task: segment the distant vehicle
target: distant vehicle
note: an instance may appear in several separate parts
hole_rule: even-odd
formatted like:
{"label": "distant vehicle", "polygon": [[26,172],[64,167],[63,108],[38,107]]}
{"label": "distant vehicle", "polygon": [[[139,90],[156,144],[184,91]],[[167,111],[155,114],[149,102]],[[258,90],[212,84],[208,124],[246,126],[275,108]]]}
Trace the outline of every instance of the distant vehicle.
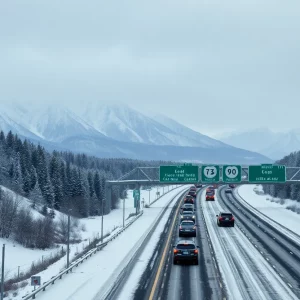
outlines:
{"label": "distant vehicle", "polygon": [[198,265],[198,250],[199,246],[196,246],[194,241],[190,240],[179,240],[175,246],[173,246],[173,263],[176,264],[179,262],[191,262],[197,265]]}
{"label": "distant vehicle", "polygon": [[212,192],[206,192],[206,201],[215,201],[215,193],[211,191]]}
{"label": "distant vehicle", "polygon": [[190,191],[196,191],[197,188],[195,186],[191,186],[193,187],[190,187]]}
{"label": "distant vehicle", "polygon": [[230,189],[231,188],[235,188],[235,185],[233,184],[229,184]]}
{"label": "distant vehicle", "polygon": [[225,191],[225,193],[232,193],[232,189],[231,188],[227,188]]}
{"label": "distant vehicle", "polygon": [[215,190],[214,189],[213,186],[210,186],[206,188],[206,192],[210,192]]}
{"label": "distant vehicle", "polygon": [[194,204],[188,203],[186,203],[182,205],[181,210],[183,210],[187,208],[192,208],[194,212],[195,209]]}
{"label": "distant vehicle", "polygon": [[196,227],[194,222],[190,220],[184,220],[180,223],[179,230],[179,237],[185,236],[189,236],[196,237]]}
{"label": "distant vehicle", "polygon": [[180,222],[184,221],[188,220],[186,221],[191,221],[195,223],[195,219],[196,219],[195,215],[193,211],[183,211],[181,214],[180,218]]}
{"label": "distant vehicle", "polygon": [[232,213],[228,212],[220,212],[219,215],[216,215],[217,219],[217,224],[219,227],[222,226],[227,226],[234,227],[234,217]]}
{"label": "distant vehicle", "polygon": [[184,200],[185,205],[187,203],[194,204],[194,200],[193,196],[189,195],[187,195]]}
{"label": "distant vehicle", "polygon": [[217,189],[218,187],[217,183],[216,185],[215,183],[213,186],[214,189]]}
{"label": "distant vehicle", "polygon": [[196,191],[189,191],[188,195],[189,195],[195,198],[196,196]]}
{"label": "distant vehicle", "polygon": [[195,187],[198,188],[202,188],[202,184],[196,184]]}

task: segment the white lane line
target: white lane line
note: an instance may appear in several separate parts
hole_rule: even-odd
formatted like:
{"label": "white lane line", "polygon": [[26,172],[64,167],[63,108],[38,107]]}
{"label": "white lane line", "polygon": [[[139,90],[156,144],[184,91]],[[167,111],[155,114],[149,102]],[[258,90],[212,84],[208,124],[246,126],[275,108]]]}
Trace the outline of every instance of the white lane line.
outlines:
{"label": "white lane line", "polygon": [[286,283],[288,284],[290,288],[293,288],[291,284],[290,283]]}
{"label": "white lane line", "polygon": [[290,252],[291,255],[293,255],[293,252]]}

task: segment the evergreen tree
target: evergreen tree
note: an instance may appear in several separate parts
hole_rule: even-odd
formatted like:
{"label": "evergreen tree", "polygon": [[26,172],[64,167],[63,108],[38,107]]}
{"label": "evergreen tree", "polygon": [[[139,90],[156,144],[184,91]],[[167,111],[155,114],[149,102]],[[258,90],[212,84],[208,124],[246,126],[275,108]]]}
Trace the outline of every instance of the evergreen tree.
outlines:
{"label": "evergreen tree", "polygon": [[23,174],[23,184],[22,188],[26,196],[28,196],[31,189],[31,182],[30,178],[31,179],[29,174],[26,170],[25,174]]}
{"label": "evergreen tree", "polygon": [[33,204],[33,208],[36,208],[36,205],[41,205],[43,202],[43,197],[38,183],[36,182],[34,189],[31,191],[29,199],[30,198],[32,200]]}

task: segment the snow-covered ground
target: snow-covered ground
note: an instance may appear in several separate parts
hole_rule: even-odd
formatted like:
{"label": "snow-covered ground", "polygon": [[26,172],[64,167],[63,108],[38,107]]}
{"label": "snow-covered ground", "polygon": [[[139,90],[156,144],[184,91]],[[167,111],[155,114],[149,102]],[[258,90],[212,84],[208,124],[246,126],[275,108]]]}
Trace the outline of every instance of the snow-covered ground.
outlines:
{"label": "snow-covered ground", "polygon": [[[261,213],[299,235],[300,235],[300,215],[287,209],[288,205],[295,204],[295,201],[290,200],[286,198],[284,205],[276,202],[271,202],[272,196],[263,194],[259,191],[262,191],[261,186],[251,185],[242,185],[236,189],[236,194],[242,198],[246,202]],[[256,189],[257,193],[253,190]]]}
{"label": "snow-covered ground", "polygon": [[[92,299],[95,297],[99,297],[103,294],[113,285],[116,278],[120,271],[127,263],[138,246],[143,240],[155,222],[163,208],[172,200],[175,195],[187,188],[187,186],[183,186],[171,191],[162,197],[149,208],[144,208],[144,214],[125,231],[118,237],[110,243],[101,251],[87,260],[85,263],[73,269],[73,273],[64,276],[62,280],[58,280],[55,285],[48,288],[46,292],[39,293],[36,298],[42,300],[55,299],[84,300]],[[32,289],[28,287],[22,291],[21,296],[27,291]],[[44,271],[40,274],[44,280]],[[172,212],[170,207],[168,213]],[[143,198],[143,191],[140,196]],[[56,272],[51,272],[53,276]],[[150,246],[153,247],[153,242]]]}
{"label": "snow-covered ground", "polygon": [[[5,258],[5,278],[8,279],[16,276],[19,268],[20,273],[28,271],[33,263],[35,264],[57,253],[63,246],[66,250],[66,245],[61,246],[57,246],[51,249],[42,250],[26,248],[10,239],[0,238],[0,245],[5,244],[6,253]],[[82,242],[76,244],[70,245],[70,260],[74,257],[76,253],[81,252],[89,243],[93,238],[101,235],[101,216],[80,219],[81,229],[84,224],[85,230],[80,232]],[[123,223],[123,200],[121,200],[118,208],[114,210],[108,215],[104,216],[103,228],[104,234],[107,234],[118,228],[122,227]],[[161,194],[168,192],[172,187],[176,187],[175,185],[167,187],[153,187],[150,191],[146,190],[141,190],[141,201],[144,197],[145,203],[151,202],[157,199],[157,191]],[[52,276],[57,274],[60,270],[64,268],[66,264],[66,256],[47,268],[41,274],[43,282],[49,280]],[[14,198],[19,200],[22,207],[29,207],[36,218],[43,218],[44,216],[30,207],[31,203],[29,199],[25,198],[2,186],[1,185],[2,190],[9,194]],[[135,211],[132,190],[128,190],[127,198],[125,200],[125,223],[129,222],[128,216]],[[56,215],[54,220],[58,220],[63,214],[58,211],[55,211]]]}

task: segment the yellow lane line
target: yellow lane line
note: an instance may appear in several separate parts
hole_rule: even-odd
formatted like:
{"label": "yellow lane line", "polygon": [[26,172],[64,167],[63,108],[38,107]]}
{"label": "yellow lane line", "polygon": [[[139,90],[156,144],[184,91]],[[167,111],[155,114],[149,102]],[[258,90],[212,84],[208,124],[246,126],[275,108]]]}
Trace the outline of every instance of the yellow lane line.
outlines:
{"label": "yellow lane line", "polygon": [[173,221],[169,235],[167,241],[166,245],[164,249],[162,257],[160,261],[159,267],[152,287],[150,295],[149,300],[153,300],[154,295],[157,287],[158,281],[159,280],[163,265],[165,261],[165,258],[167,251],[171,238],[173,231],[176,219],[177,219],[179,210],[180,208],[180,204],[179,204],[174,218]]}

